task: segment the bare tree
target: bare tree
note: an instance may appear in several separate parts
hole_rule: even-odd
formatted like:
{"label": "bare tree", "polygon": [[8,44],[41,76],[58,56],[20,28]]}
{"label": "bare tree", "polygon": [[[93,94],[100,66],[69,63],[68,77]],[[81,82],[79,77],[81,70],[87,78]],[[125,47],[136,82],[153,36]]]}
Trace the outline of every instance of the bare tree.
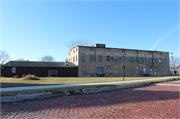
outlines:
{"label": "bare tree", "polygon": [[71,43],[66,43],[66,45],[70,50],[75,47],[78,46],[82,46],[89,45],[89,42],[86,40],[79,39],[77,40],[69,42]]}
{"label": "bare tree", "polygon": [[49,55],[41,57],[41,61],[45,61],[50,62],[55,61],[55,60],[52,56]]}
{"label": "bare tree", "polygon": [[9,54],[4,51],[0,51],[0,64],[5,64],[8,60],[9,62],[10,57]]}
{"label": "bare tree", "polygon": [[20,58],[15,61],[27,61],[25,59],[21,58]]}
{"label": "bare tree", "polygon": [[172,62],[172,58],[170,56],[169,61],[170,69],[174,69],[175,66],[175,69],[179,69],[180,67],[180,58],[178,57],[174,57]]}

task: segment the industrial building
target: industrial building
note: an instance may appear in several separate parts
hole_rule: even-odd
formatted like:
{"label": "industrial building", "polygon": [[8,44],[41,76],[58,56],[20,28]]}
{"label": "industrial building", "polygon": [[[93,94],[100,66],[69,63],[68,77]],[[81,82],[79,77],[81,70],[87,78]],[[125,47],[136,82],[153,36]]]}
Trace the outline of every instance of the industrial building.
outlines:
{"label": "industrial building", "polygon": [[78,76],[81,77],[102,76],[112,76],[110,77],[119,76],[163,76],[170,75],[169,66],[169,52],[156,51],[144,50],[129,49],[117,48],[109,48],[104,45],[106,44],[95,44],[95,45],[91,47],[87,46],[79,46],[72,48],[69,52],[69,57],[68,61],[75,64],[78,68]]}

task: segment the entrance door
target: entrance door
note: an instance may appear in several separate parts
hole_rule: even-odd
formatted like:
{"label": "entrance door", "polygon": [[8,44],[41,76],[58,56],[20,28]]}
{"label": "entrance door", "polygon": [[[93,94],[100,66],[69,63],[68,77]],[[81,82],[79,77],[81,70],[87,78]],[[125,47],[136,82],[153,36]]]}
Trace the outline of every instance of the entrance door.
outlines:
{"label": "entrance door", "polygon": [[103,74],[103,67],[98,67],[97,70],[97,74]]}
{"label": "entrance door", "polygon": [[146,72],[146,68],[144,66],[142,69],[142,73],[145,74]]}

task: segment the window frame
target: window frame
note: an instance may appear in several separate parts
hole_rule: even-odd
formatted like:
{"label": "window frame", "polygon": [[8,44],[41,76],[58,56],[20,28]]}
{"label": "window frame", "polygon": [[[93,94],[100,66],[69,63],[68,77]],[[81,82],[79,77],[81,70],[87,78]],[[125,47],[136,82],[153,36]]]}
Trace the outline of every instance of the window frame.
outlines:
{"label": "window frame", "polygon": [[[82,54],[81,57],[81,61],[85,61],[85,54]],[[83,58],[84,56],[84,60]],[[83,57],[82,58],[82,56],[83,56]]]}
{"label": "window frame", "polygon": [[93,55],[90,55],[90,61],[94,61],[94,59]]}

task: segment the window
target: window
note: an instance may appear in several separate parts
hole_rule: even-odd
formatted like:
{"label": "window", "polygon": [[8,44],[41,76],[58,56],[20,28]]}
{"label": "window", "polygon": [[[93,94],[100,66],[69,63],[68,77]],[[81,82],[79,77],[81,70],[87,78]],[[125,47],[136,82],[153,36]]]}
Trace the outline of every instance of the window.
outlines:
{"label": "window", "polygon": [[149,58],[147,58],[147,62],[149,62]]}
{"label": "window", "polygon": [[123,69],[125,69],[125,66],[123,66]]}
{"label": "window", "polygon": [[131,60],[131,58],[129,56],[128,59],[129,63]]}
{"label": "window", "polygon": [[111,57],[111,62],[113,62],[114,58],[115,57]]}
{"label": "window", "polygon": [[162,53],[159,54],[162,55]]}
{"label": "window", "polygon": [[12,67],[12,73],[16,73],[16,67]]}
{"label": "window", "polygon": [[144,58],[144,62],[146,62],[146,58]]}
{"label": "window", "polygon": [[93,61],[93,55],[90,55],[90,61]]}
{"label": "window", "polygon": [[158,62],[158,58],[156,58],[156,62]]}
{"label": "window", "polygon": [[107,74],[107,77],[110,77],[110,74]]}
{"label": "window", "polygon": [[125,57],[123,55],[122,60],[124,63],[125,61]]}
{"label": "window", "polygon": [[163,58],[161,60],[163,63]]}
{"label": "window", "polygon": [[77,52],[77,47],[76,50]]}
{"label": "window", "polygon": [[168,71],[168,67],[166,67],[166,71]]}
{"label": "window", "polygon": [[159,62],[161,62],[161,58],[159,58]]}
{"label": "window", "polygon": [[141,61],[142,63],[144,58],[142,57],[141,57]]}
{"label": "window", "polygon": [[134,51],[136,52],[137,55],[138,53],[138,51]]}
{"label": "window", "polygon": [[93,51],[93,48],[90,48],[90,51]]}
{"label": "window", "polygon": [[106,49],[107,52],[110,52],[110,49]]}
{"label": "window", "polygon": [[117,56],[115,56],[115,62],[117,62]]}
{"label": "window", "polygon": [[135,62],[137,62],[137,57],[135,57]]}
{"label": "window", "polygon": [[125,50],[122,50],[122,53],[125,53]]}
{"label": "window", "polygon": [[75,50],[73,50],[73,53],[75,53]]}
{"label": "window", "polygon": [[152,62],[152,58],[150,58],[150,62]]}
{"label": "window", "polygon": [[156,67],[154,67],[154,71],[156,71]]}
{"label": "window", "polygon": [[161,71],[163,71],[163,67],[161,67]]}
{"label": "window", "polygon": [[150,71],[150,66],[148,66],[148,71]]}
{"label": "window", "polygon": [[140,58],[138,56],[137,61],[140,62]]}
{"label": "window", "polygon": [[75,62],[75,57],[73,57],[73,62]]}
{"label": "window", "polygon": [[110,69],[110,66],[108,64],[107,69]]}
{"label": "window", "polygon": [[119,57],[119,62],[121,62],[121,57]]}
{"label": "window", "polygon": [[110,61],[110,56],[107,56],[107,61]]}
{"label": "window", "polygon": [[133,62],[133,57],[131,57],[131,62]]}
{"label": "window", "polygon": [[85,55],[83,55],[85,54],[81,55],[81,60],[84,61],[85,61]]}
{"label": "window", "polygon": [[77,54],[76,56],[76,62],[77,60]]}
{"label": "window", "polygon": [[164,61],[166,64],[167,61],[165,57]]}
{"label": "window", "polygon": [[155,62],[155,58],[153,58],[153,62]]}
{"label": "window", "polygon": [[102,59],[102,56],[100,54],[99,56],[99,60],[101,63]]}
{"label": "window", "polygon": [[151,52],[148,52],[148,54],[151,54]]}

